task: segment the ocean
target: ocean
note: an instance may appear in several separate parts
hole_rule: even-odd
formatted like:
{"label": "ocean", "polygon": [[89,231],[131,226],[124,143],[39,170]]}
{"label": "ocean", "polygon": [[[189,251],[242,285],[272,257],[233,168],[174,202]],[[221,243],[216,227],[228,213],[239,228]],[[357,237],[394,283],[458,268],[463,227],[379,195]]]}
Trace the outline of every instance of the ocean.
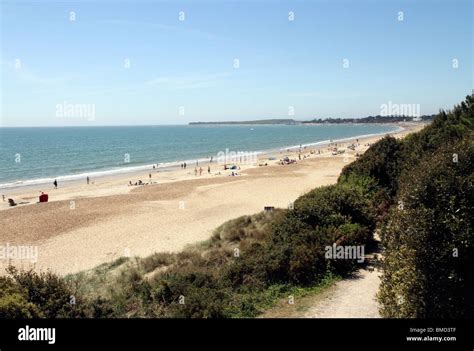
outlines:
{"label": "ocean", "polygon": [[202,126],[129,126],[118,127],[12,128],[0,128],[0,188],[10,188],[20,186],[48,183],[54,180],[65,181],[82,179],[110,174],[116,174],[151,168],[154,163],[164,168],[186,161],[192,166],[196,160],[205,160],[209,157],[225,151],[259,152],[283,150],[304,145],[314,145],[361,136],[384,134],[399,129],[394,125],[356,124],[329,125],[224,125]]}

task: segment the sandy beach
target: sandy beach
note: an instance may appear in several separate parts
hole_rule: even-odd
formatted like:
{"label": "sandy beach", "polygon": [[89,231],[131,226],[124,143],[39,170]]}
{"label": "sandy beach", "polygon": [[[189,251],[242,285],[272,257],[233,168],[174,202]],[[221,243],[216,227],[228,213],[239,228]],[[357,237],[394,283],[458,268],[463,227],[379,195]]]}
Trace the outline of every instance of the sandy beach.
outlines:
{"label": "sandy beach", "polygon": [[[4,197],[12,198],[21,205],[9,207],[8,202],[0,200],[0,223],[2,230],[0,245],[34,246],[38,249],[37,263],[30,260],[0,260],[1,272],[10,263],[24,268],[32,266],[39,270],[49,269],[62,275],[89,269],[122,256],[143,256],[162,251],[178,251],[191,244],[208,239],[216,227],[230,219],[262,211],[265,206],[285,208],[299,196],[319,186],[335,183],[343,167],[354,159],[382,136],[359,138],[359,144],[354,150],[346,149],[355,139],[338,143],[338,148],[346,151],[334,156],[327,146],[304,148],[299,161],[297,149],[275,154],[276,160],[269,160],[267,155],[261,154],[256,164],[241,164],[236,176],[230,176],[231,170],[224,170],[223,164],[210,163],[211,173],[207,172],[208,164],[200,164],[203,170],[201,177],[194,174],[194,165],[188,165],[187,170],[179,169],[167,172],[152,170],[144,172],[92,179],[89,185],[85,181],[59,185],[59,189],[52,189],[52,185],[9,190]],[[402,131],[393,134],[399,138],[423,128],[423,124],[405,123]],[[49,203],[36,204],[40,191],[48,192]],[[279,160],[286,156],[298,160],[296,164],[280,165]],[[135,182],[139,180],[152,183],[144,186],[129,186],[129,181]]]}

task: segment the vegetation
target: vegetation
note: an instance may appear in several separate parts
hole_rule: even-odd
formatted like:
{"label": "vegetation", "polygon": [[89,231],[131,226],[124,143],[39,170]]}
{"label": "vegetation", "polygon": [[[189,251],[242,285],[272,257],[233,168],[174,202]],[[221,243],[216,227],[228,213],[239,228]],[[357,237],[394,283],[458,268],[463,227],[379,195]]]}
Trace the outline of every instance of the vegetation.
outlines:
{"label": "vegetation", "polygon": [[27,318],[38,317],[42,318],[67,317],[78,317],[82,315],[75,307],[76,303],[75,298],[74,287],[63,279],[49,272],[42,273],[38,274],[32,271],[19,271],[13,267],[9,267],[7,271],[9,275],[6,277],[0,277],[0,318]]}
{"label": "vegetation", "polygon": [[474,98],[470,96],[450,112],[441,112],[429,126],[401,141],[387,137],[372,147],[359,160],[343,169],[340,181],[344,181],[352,176],[366,176],[373,179],[380,191],[388,195],[390,205],[379,223],[381,230],[382,243],[385,248],[382,283],[378,296],[383,316],[390,317],[423,318],[474,317],[474,263],[472,255],[474,243],[472,208],[474,204]]}
{"label": "vegetation", "polygon": [[[384,273],[379,298],[382,305],[382,315],[390,317],[439,318],[474,317],[474,259],[472,255],[474,251],[474,218],[471,213],[474,206],[474,140],[472,132],[464,128],[465,137],[451,137],[443,142],[442,135],[450,128],[440,124],[440,136],[431,135],[439,147],[421,157],[417,165],[408,172],[406,168],[400,179],[400,188],[397,194],[397,205],[392,208],[382,231],[382,241],[385,247]],[[413,158],[407,157],[408,161],[413,162]],[[451,141],[458,138],[457,142]]]}
{"label": "vegetation", "polygon": [[356,161],[343,169],[337,184],[315,189],[297,199],[292,210],[281,210],[237,218],[220,226],[209,241],[176,254],[158,253],[146,258],[130,260],[123,258],[90,271],[62,278],[49,273],[19,272],[10,267],[7,277],[0,278],[0,317],[176,317],[195,318],[254,317],[279,298],[316,290],[353,271],[360,264],[355,260],[332,260],[325,257],[325,249],[331,245],[356,246],[370,244],[375,230],[380,230],[385,255],[381,288],[378,295],[382,315],[388,317],[474,317],[473,207],[474,195],[474,116],[473,97],[469,97],[450,112],[440,112],[429,126],[403,140],[385,136]]}
{"label": "vegetation", "polygon": [[[379,115],[375,116],[371,116],[360,118],[327,118],[321,119],[321,118],[301,122],[304,123],[320,124],[329,123],[333,124],[348,123],[390,123],[409,122],[414,121],[416,117],[408,116],[382,116]],[[431,121],[436,115],[424,115],[419,117],[419,120],[424,121]]]}

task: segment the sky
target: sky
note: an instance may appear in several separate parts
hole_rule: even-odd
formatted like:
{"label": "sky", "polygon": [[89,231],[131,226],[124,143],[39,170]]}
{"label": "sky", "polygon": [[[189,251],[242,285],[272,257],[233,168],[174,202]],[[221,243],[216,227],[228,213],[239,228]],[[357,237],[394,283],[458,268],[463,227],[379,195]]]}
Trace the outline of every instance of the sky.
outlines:
{"label": "sky", "polygon": [[0,0],[1,12],[1,93],[0,126],[70,126],[184,124],[194,121],[220,121],[283,118],[302,120],[316,118],[352,118],[380,114],[382,104],[417,104],[422,115],[436,113],[441,109],[450,109],[473,90],[473,1],[452,0],[384,1],[367,0],[355,1],[155,1],[149,0],[121,1],[17,1]]}

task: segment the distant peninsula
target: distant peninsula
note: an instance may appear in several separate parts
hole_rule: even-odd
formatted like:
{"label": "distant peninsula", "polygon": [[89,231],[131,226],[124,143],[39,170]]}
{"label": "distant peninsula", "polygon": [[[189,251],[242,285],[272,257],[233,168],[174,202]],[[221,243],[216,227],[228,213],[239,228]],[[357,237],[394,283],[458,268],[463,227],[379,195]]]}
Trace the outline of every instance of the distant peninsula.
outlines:
{"label": "distant peninsula", "polygon": [[366,123],[375,124],[391,123],[410,122],[424,122],[431,121],[436,115],[425,115],[417,117],[407,116],[382,116],[378,115],[376,116],[371,116],[360,118],[332,118],[316,119],[300,122],[303,124],[340,124],[347,123],[368,124]]}
{"label": "distant peninsula", "polygon": [[422,122],[431,121],[435,115],[425,115],[417,117],[405,116],[371,116],[360,118],[321,118],[303,121],[297,121],[293,119],[266,119],[260,120],[238,121],[227,121],[205,122],[190,122],[189,125],[287,125],[310,124],[328,124],[351,123],[370,123],[374,124],[408,122]]}
{"label": "distant peninsula", "polygon": [[299,124],[299,123],[292,119],[265,119],[263,120],[240,121],[231,121],[209,122],[190,122],[189,125],[283,125],[290,125]]}

